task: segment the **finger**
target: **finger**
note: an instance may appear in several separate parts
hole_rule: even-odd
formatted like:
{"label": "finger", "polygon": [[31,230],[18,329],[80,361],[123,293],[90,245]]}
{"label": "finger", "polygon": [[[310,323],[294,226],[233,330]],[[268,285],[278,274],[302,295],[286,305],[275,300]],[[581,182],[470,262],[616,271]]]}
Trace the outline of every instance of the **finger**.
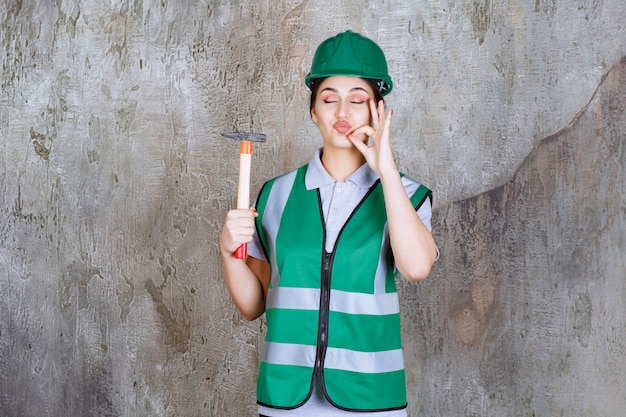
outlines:
{"label": "finger", "polygon": [[370,99],[369,103],[370,107],[371,116],[372,122],[372,126],[374,130],[378,130],[380,126],[381,122],[380,107],[377,107],[376,103],[374,99]]}
{"label": "finger", "polygon": [[250,225],[239,224],[233,227],[230,231],[230,236],[236,246],[242,243],[248,243],[252,241],[254,233],[254,226]]}
{"label": "finger", "polygon": [[377,108],[378,113],[383,117],[386,116],[384,100],[380,100],[378,103]]}
{"label": "finger", "polygon": [[226,228],[230,231],[231,234],[236,234],[241,233],[242,229],[247,234],[252,234],[254,231],[255,223],[254,219],[258,214],[248,209],[235,209],[229,211],[226,218],[225,223]]}
{"label": "finger", "polygon": [[254,233],[254,226],[235,222],[227,222],[224,227],[224,231],[232,240],[237,241],[243,238],[251,238]]}
{"label": "finger", "polygon": [[390,130],[391,120],[394,112],[395,111],[391,110],[387,113],[383,129],[384,133],[388,135]]}
{"label": "finger", "polygon": [[228,212],[227,217],[231,218],[232,219],[253,219],[253,218],[258,216],[258,214],[254,208],[249,208],[251,209],[233,209]]}
{"label": "finger", "polygon": [[393,110],[388,113],[386,113],[386,118],[384,124],[378,137],[379,140],[376,143],[379,145],[386,146],[384,147],[390,146],[390,132],[391,120],[393,112]]}
{"label": "finger", "polygon": [[220,245],[227,253],[231,253],[243,243],[250,243],[253,239],[254,231],[254,227],[244,227],[233,225],[226,223],[220,237]]}
{"label": "finger", "polygon": [[359,135],[364,135],[368,137],[372,137],[376,132],[375,128],[371,126],[367,125],[364,125],[348,133],[348,137],[356,137]]}
{"label": "finger", "polygon": [[377,105],[377,110],[381,121],[384,121],[386,119],[387,113],[385,110],[385,104],[384,100],[380,100]]}
{"label": "finger", "polygon": [[352,136],[348,136],[349,139],[358,150],[365,156],[367,151],[368,147],[363,141],[351,135]]}

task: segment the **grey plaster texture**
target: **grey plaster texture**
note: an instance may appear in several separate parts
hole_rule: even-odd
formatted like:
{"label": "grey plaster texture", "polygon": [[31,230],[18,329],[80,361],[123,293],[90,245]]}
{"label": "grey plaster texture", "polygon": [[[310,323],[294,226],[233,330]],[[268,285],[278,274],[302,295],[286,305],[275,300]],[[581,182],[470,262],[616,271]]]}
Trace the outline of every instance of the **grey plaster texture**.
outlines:
{"label": "grey plaster texture", "polygon": [[411,416],[618,416],[626,409],[626,320],[625,201],[626,9],[622,0],[498,0],[262,1],[1,0],[0,9],[0,416],[255,416],[255,378],[265,330],[264,318],[248,323],[233,306],[223,281],[217,242],[226,211],[235,206],[238,160],[238,146],[219,133],[238,130],[265,132],[269,141],[254,148],[252,189],[256,191],[265,180],[306,162],[322,141],[308,114],[308,92],[303,82],[317,43],[348,28],[375,39],[386,52],[395,87],[386,104],[394,110],[392,138],[400,169],[435,190],[433,227],[441,255],[428,279],[412,285],[399,278]]}

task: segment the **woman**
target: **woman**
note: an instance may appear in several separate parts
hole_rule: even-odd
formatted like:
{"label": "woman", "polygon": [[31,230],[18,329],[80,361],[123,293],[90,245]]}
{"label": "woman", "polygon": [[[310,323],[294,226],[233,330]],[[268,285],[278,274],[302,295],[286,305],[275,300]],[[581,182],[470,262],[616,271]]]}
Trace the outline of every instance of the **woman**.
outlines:
{"label": "woman", "polygon": [[[259,193],[255,209],[231,210],[227,215],[220,241],[226,283],[234,302],[246,319],[253,320],[265,313],[267,322],[266,342],[260,365],[257,389],[260,416],[362,416],[377,417],[406,416],[406,387],[400,335],[400,314],[395,279],[398,272],[413,282],[427,277],[438,252],[430,231],[431,193],[427,188],[400,174],[393,158],[389,135],[393,111],[386,112],[382,98],[393,89],[384,54],[377,44],[357,33],[346,31],[324,41],[317,49],[306,83],[311,90],[310,114],[320,131],[324,143],[307,165],[268,181]],[[244,242],[250,242],[247,260],[234,259],[233,251]]]}

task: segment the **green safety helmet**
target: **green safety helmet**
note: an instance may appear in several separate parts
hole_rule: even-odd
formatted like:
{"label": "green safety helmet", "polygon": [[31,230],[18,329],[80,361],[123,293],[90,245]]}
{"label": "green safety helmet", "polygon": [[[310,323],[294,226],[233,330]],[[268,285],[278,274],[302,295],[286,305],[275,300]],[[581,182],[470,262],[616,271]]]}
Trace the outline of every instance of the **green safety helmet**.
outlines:
{"label": "green safety helmet", "polygon": [[334,76],[352,76],[379,81],[377,85],[382,97],[392,91],[393,84],[389,75],[385,56],[381,48],[372,40],[349,30],[323,41],[318,47],[314,56],[311,69],[305,78],[306,85],[310,88],[313,79]]}

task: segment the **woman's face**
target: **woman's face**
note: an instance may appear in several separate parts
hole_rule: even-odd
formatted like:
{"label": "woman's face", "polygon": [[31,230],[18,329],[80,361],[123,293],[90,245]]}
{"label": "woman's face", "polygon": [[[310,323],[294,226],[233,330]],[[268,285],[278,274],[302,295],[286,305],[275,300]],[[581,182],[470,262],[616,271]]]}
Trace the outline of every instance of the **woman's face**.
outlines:
{"label": "woman's face", "polygon": [[[371,115],[369,101],[375,97],[372,87],[364,80],[358,77],[344,76],[333,76],[325,79],[320,84],[311,113],[312,120],[317,124],[323,137],[325,147],[332,146],[344,148],[354,147],[347,137],[349,133],[360,127],[371,123]],[[367,140],[364,135],[362,140]]]}

